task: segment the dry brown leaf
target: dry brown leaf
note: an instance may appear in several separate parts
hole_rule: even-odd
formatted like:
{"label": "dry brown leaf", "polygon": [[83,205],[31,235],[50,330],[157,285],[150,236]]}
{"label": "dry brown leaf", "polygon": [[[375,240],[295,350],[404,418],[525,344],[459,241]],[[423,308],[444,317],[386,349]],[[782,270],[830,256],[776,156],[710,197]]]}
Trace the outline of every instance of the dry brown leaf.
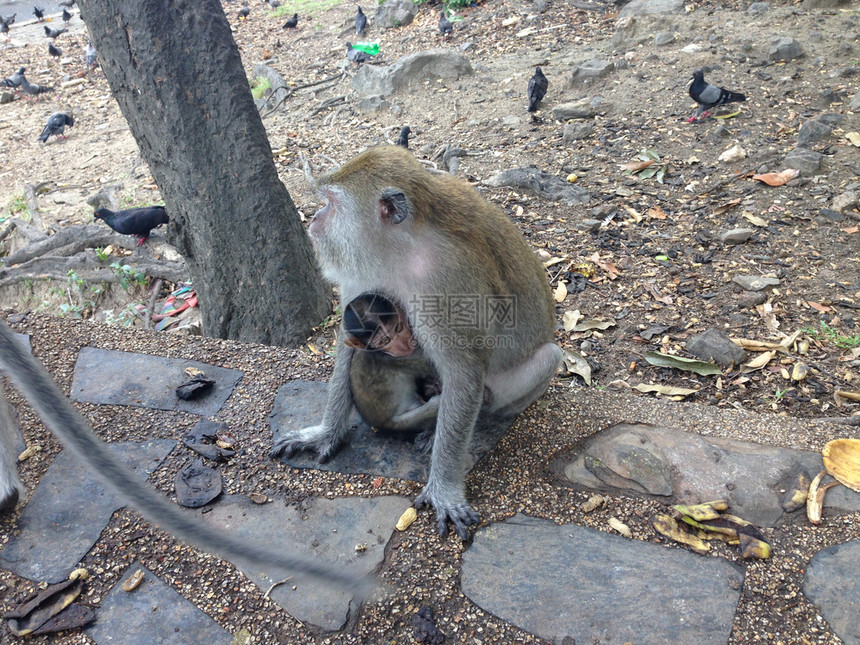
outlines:
{"label": "dry brown leaf", "polygon": [[624,164],[620,166],[623,171],[630,171],[631,173],[635,173],[640,171],[654,164],[656,160],[650,159],[649,160],[639,161],[635,161]]}
{"label": "dry brown leaf", "polygon": [[755,175],[751,178],[762,182],[770,186],[780,186],[797,177],[800,171],[796,169],[787,169],[779,173],[768,173]]}
{"label": "dry brown leaf", "polygon": [[783,352],[787,349],[779,343],[740,338],[731,338],[732,342],[745,350],[761,352],[772,351],[779,351]]}
{"label": "dry brown leaf", "polygon": [[615,280],[620,275],[621,271],[612,263],[607,261],[601,260],[598,252],[596,252],[588,259],[602,269],[607,273],[610,280]]}
{"label": "dry brown leaf", "polygon": [[636,223],[640,223],[643,219],[641,214],[635,209],[630,206],[625,204],[623,207],[633,218]]}
{"label": "dry brown leaf", "polygon": [[852,226],[852,227],[841,229],[844,232],[848,234],[852,234],[856,233],[860,230],[860,226]]}
{"label": "dry brown leaf", "polygon": [[770,351],[760,354],[752,360],[743,365],[743,371],[746,372],[755,371],[763,368],[771,361],[776,354],[776,351]]}
{"label": "dry brown leaf", "polygon": [[808,305],[817,311],[821,313],[829,313],[833,311],[831,307],[812,301],[807,301]]}
{"label": "dry brown leaf", "polygon": [[845,134],[845,138],[853,145],[856,147],[860,147],[860,132],[850,132]]}
{"label": "dry brown leaf", "polygon": [[717,215],[721,214],[738,205],[742,202],[742,198],[736,198],[722,204],[718,206],[714,209],[714,214]]}
{"label": "dry brown leaf", "polygon": [[559,282],[554,293],[554,298],[556,302],[563,302],[567,295],[567,290],[565,282]]}
{"label": "dry brown leaf", "polygon": [[834,390],[834,399],[837,405],[841,407],[841,406],[846,400],[849,401],[860,402],[860,391]]}
{"label": "dry brown leaf", "polygon": [[566,311],[563,315],[563,324],[565,332],[569,332],[573,330],[577,324],[582,318],[582,315],[579,310],[574,310],[572,311]]}
{"label": "dry brown leaf", "polygon": [[641,383],[632,387],[641,392],[646,393],[655,392],[669,397],[673,400],[680,400],[691,394],[695,393],[699,390],[686,388]]}

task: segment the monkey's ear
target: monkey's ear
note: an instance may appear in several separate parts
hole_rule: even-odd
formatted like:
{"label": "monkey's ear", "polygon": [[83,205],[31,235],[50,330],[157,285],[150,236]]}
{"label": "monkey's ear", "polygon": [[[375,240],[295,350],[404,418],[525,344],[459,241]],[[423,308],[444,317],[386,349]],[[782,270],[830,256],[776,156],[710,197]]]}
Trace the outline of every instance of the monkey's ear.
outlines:
{"label": "monkey's ear", "polygon": [[366,349],[367,345],[356,337],[354,336],[347,335],[343,341],[345,345],[355,349],[364,350]]}
{"label": "monkey's ear", "polygon": [[395,188],[385,188],[381,193],[379,201],[379,206],[380,216],[383,222],[391,224],[400,224],[412,214],[412,207],[411,203],[405,194],[401,191]]}

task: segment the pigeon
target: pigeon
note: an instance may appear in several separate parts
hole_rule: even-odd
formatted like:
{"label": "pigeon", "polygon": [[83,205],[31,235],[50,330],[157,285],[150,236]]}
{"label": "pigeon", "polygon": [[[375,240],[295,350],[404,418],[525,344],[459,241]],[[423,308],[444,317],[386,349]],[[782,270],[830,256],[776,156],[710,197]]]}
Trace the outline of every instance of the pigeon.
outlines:
{"label": "pigeon", "polygon": [[14,13],[9,16],[3,17],[2,16],[2,20],[8,25],[12,25],[15,21],[17,14],[18,13]]}
{"label": "pigeon", "polygon": [[367,18],[359,5],[355,19],[355,26],[356,34],[363,35],[364,32],[367,26]]}
{"label": "pigeon", "polygon": [[63,53],[61,49],[57,48],[51,43],[49,43],[48,48],[48,53],[53,57],[59,58],[62,54]]}
{"label": "pigeon", "polygon": [[411,133],[411,130],[409,126],[403,126],[400,131],[399,136],[395,144],[404,148],[408,149],[408,138]]}
{"label": "pigeon", "polygon": [[347,52],[347,56],[348,60],[352,61],[358,64],[368,61],[372,58],[370,55],[363,51],[354,48],[350,42],[346,42]]}
{"label": "pigeon", "polygon": [[246,20],[250,13],[250,8],[246,5],[244,5],[237,13],[239,19],[242,20]]}
{"label": "pigeon", "polygon": [[45,25],[44,28],[46,36],[52,39],[56,39],[60,35],[67,32],[68,30],[64,28],[59,30],[55,30],[50,28],[49,26]]}
{"label": "pigeon", "polygon": [[8,42],[12,38],[8,35],[9,33],[9,25],[5,20],[0,17],[0,33],[5,34]]}
{"label": "pigeon", "polygon": [[37,96],[41,94],[51,92],[55,88],[30,83],[22,73],[21,78],[21,91],[30,96]]}
{"label": "pigeon", "polygon": [[537,66],[534,74],[530,79],[528,85],[528,100],[529,98],[528,112],[535,112],[539,103],[542,101],[547,91],[548,85],[548,81],[546,77],[539,66]]}
{"label": "pigeon", "polygon": [[449,21],[445,15],[444,10],[440,10],[440,17],[438,25],[438,29],[440,33],[443,37],[443,39],[447,39],[447,36],[453,32],[453,24]]}
{"label": "pigeon", "polygon": [[36,17],[38,22],[42,22],[44,19],[44,9],[37,7],[34,6],[33,11],[33,13]]}
{"label": "pigeon", "polygon": [[708,84],[704,79],[704,75],[702,70],[696,70],[692,76],[693,82],[689,89],[689,93],[692,99],[697,102],[699,106],[695,114],[687,120],[691,123],[702,117],[707,117],[710,113],[710,109],[725,104],[733,102],[742,102],[746,100],[745,95]]}
{"label": "pigeon", "polygon": [[297,27],[298,19],[298,15],[296,12],[292,17],[288,19],[281,29],[293,29]]}
{"label": "pigeon", "polygon": [[65,127],[74,127],[74,119],[69,113],[63,112],[56,112],[50,116],[38,140],[45,143],[52,134],[58,137],[66,138],[64,131]]}
{"label": "pigeon", "polygon": [[25,67],[20,67],[16,73],[9,77],[5,78],[0,81],[0,86],[12,88],[17,88],[21,86],[25,71]]}
{"label": "pigeon", "polygon": [[105,208],[100,208],[94,212],[94,219],[101,219],[111,228],[118,233],[128,235],[133,235],[139,239],[137,246],[141,246],[148,238],[152,229],[169,222],[165,208],[161,206],[148,206],[118,211],[114,212]]}
{"label": "pigeon", "polygon": [[97,52],[91,42],[88,42],[85,55],[85,59],[87,67],[91,67],[97,65]]}
{"label": "pigeon", "polygon": [[62,14],[62,18],[66,25],[68,25],[68,24],[72,18],[72,15],[70,14],[66,8],[64,8]]}

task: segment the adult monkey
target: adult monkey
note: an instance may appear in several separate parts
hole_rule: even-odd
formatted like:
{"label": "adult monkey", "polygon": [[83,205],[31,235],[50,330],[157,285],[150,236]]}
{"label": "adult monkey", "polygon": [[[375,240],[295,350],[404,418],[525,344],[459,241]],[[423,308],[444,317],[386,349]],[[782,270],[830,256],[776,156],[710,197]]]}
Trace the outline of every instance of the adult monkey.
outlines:
{"label": "adult monkey", "polygon": [[[138,510],[149,520],[190,543],[234,561],[262,567],[279,566],[339,583],[362,593],[369,592],[369,581],[345,570],[342,563],[336,566],[299,553],[277,550],[253,540],[223,532],[190,516],[138,479],[93,431],[52,381],[45,369],[26,351],[6,324],[0,321],[0,365],[48,427],[79,460],[87,464],[104,483]],[[11,416],[5,406],[0,408],[0,510],[14,507],[21,490],[14,457],[15,438]]]}
{"label": "adult monkey", "polygon": [[[309,229],[325,278],[336,284],[344,303],[367,291],[385,294],[404,306],[416,337],[441,378],[442,385],[428,482],[416,501],[417,506],[434,506],[440,533],[447,536],[449,520],[463,540],[479,518],[465,498],[465,457],[487,385],[493,394],[488,412],[509,415],[518,414],[545,391],[561,360],[561,349],[553,343],[554,307],[543,267],[512,222],[496,207],[489,204],[464,182],[450,176],[428,174],[408,151],[397,147],[381,147],[368,150],[317,181],[327,204],[316,213]],[[275,443],[270,455],[291,455],[304,449],[316,452],[320,461],[328,461],[346,437],[353,400],[350,387],[350,364],[355,350],[340,342],[321,424],[283,434]]]}

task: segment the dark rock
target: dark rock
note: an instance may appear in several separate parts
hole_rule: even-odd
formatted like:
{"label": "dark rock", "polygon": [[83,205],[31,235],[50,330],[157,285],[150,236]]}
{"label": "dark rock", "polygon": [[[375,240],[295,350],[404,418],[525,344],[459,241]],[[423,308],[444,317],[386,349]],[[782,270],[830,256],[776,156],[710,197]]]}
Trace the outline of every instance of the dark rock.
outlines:
{"label": "dark rock", "polygon": [[602,220],[587,219],[577,223],[575,227],[579,230],[583,230],[588,232],[593,233],[599,230],[602,224]]}
{"label": "dark rock", "polygon": [[854,540],[826,548],[813,556],[807,568],[803,583],[803,593],[815,605],[832,629],[845,645],[860,645],[860,622],[858,622],[858,608],[860,608],[860,587],[857,583],[857,572],[860,568],[860,540]]}
{"label": "dark rock", "polygon": [[819,212],[821,217],[827,220],[835,222],[839,222],[844,221],[845,217],[842,213],[836,210],[826,208],[822,208]]}
{"label": "dark rock", "polygon": [[727,335],[720,331],[712,328],[690,338],[686,344],[687,351],[695,357],[703,361],[714,362],[724,367],[737,366],[747,361],[747,353],[732,341]]}
{"label": "dark rock", "polygon": [[471,547],[463,553],[461,584],[464,593],[481,608],[551,642],[600,643],[635,643],[639,645],[662,645],[672,643],[722,644],[728,642],[744,578],[743,570],[721,558],[704,558],[691,552],[624,538],[577,525],[558,525],[549,520],[532,518],[519,514],[508,520],[478,529]]}
{"label": "dark rock", "polygon": [[808,147],[830,135],[833,127],[818,119],[811,119],[802,124],[798,134],[798,147]]}
{"label": "dark rock", "polygon": [[619,437],[617,441],[594,445],[585,458],[585,467],[610,487],[621,488],[630,487],[637,492],[666,497],[672,493],[672,479],[666,458],[660,447],[644,434],[632,432],[624,437]]}
{"label": "dark rock", "polygon": [[445,635],[435,626],[435,617],[431,607],[424,605],[412,616],[413,636],[420,643],[428,643],[434,645],[440,645],[445,643]]}
{"label": "dark rock", "polygon": [[176,396],[183,401],[190,401],[204,397],[214,389],[215,381],[204,376],[199,375],[179,385],[176,389]]}
{"label": "dark rock", "polygon": [[751,309],[766,302],[768,298],[767,294],[763,292],[747,292],[739,295],[736,300],[737,305],[739,309]]}
{"label": "dark rock", "polygon": [[792,60],[803,56],[804,54],[800,44],[792,38],[783,37],[773,39],[768,54],[768,59],[773,62],[783,62]]}
{"label": "dark rock", "polygon": [[783,161],[786,167],[799,169],[803,174],[810,175],[819,170],[824,154],[804,148],[797,148],[787,154]]}
{"label": "dark rock", "polygon": [[174,481],[174,486],[178,505],[190,508],[197,508],[206,505],[216,498],[222,492],[222,479],[220,473],[214,469],[198,463],[189,464],[177,472]]}

